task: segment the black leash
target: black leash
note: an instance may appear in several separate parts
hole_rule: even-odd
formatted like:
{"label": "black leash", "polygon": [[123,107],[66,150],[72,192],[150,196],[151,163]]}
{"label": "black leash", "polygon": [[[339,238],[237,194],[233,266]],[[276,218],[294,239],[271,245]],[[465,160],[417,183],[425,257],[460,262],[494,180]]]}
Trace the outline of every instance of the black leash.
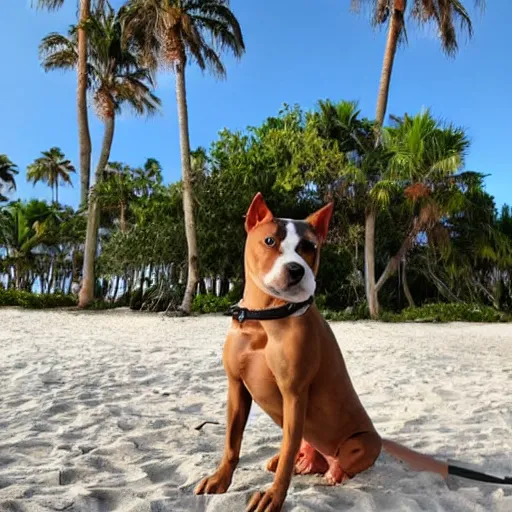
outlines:
{"label": "black leash", "polygon": [[502,478],[490,475],[480,472],[452,465],[448,465],[448,474],[455,476],[464,478],[488,483],[499,484],[512,485],[512,477],[504,477]]}
{"label": "black leash", "polygon": [[235,305],[230,308],[225,314],[227,316],[231,316],[240,323],[242,323],[247,320],[271,320],[282,319],[290,316],[303,308],[312,304],[314,300],[313,295],[305,301],[298,303],[289,303],[279,307],[260,310],[252,310]]}

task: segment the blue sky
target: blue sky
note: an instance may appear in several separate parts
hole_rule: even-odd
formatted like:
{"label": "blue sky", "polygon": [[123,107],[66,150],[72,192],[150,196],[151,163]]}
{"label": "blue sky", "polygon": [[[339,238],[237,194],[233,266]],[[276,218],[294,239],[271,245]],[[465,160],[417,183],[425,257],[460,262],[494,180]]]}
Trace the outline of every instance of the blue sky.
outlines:
{"label": "blue sky", "polygon": [[[239,129],[258,124],[268,116],[276,114],[283,103],[298,104],[305,108],[312,108],[319,98],[357,100],[364,115],[373,118],[385,39],[385,31],[376,31],[369,25],[367,16],[350,13],[348,0],[264,0],[259,2],[232,0],[232,7],[243,28],[247,52],[239,63],[227,57],[228,79],[220,82],[188,67],[188,96],[192,147],[208,146],[222,128]],[[460,51],[455,59],[445,58],[432,29],[417,29],[409,24],[409,44],[398,51],[392,80],[388,114],[416,113],[424,107],[431,107],[434,114],[466,128],[472,143],[466,168],[492,175],[486,179],[487,191],[495,196],[497,204],[512,203],[512,167],[509,163],[512,109],[512,44],[508,36],[510,8],[508,0],[489,1],[484,15],[472,11],[472,0],[465,0],[474,15],[474,39],[460,38]],[[75,103],[76,78],[74,73],[44,73],[39,65],[37,47],[41,38],[51,31],[65,32],[76,17],[76,1],[68,0],[66,8],[57,13],[43,13],[30,8],[31,0],[3,1],[1,8],[0,55],[4,72],[0,84],[0,153],[6,153],[20,168],[17,194],[22,197],[51,198],[50,191],[43,185],[33,186],[25,182],[25,167],[50,146],[60,146],[78,168],[78,152]],[[176,181],[180,174],[178,128],[172,74],[159,77],[158,93],[163,102],[163,112],[150,119],[142,119],[126,113],[118,122],[111,158],[134,166],[142,164],[148,156],[156,158],[163,164],[165,181]],[[91,111],[91,131],[93,143],[93,163],[97,162],[103,127]],[[75,206],[78,201],[79,185],[75,178],[75,188],[60,191],[61,201]],[[114,0],[113,5],[117,7],[123,2]]]}

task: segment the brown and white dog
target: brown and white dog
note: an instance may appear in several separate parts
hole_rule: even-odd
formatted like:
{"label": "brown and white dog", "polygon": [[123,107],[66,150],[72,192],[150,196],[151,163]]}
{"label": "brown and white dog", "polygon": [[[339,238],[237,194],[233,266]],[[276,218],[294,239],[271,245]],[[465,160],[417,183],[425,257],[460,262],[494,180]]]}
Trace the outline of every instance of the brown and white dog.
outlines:
{"label": "brown and white dog", "polygon": [[[339,346],[329,326],[314,305],[309,304],[285,318],[262,321],[234,319],[228,332],[223,355],[223,361],[228,380],[227,427],[223,457],[216,471],[197,485],[196,494],[226,493],[238,462],[243,434],[253,399],[284,431],[280,452],[268,462],[267,469],[275,473],[274,483],[267,491],[256,493],[249,502],[247,511],[266,512],[281,510],[293,474],[320,473],[331,484],[340,483],[372,466],[383,448],[415,469],[432,471],[448,476],[448,465],[389,441],[382,440],[361,403],[349,377]],[[333,207],[330,203],[303,221],[274,218],[260,194],[256,194],[246,216],[245,276],[246,282],[241,305],[249,310],[261,311],[292,303],[301,303],[313,295],[315,290],[320,248],[326,239]]]}

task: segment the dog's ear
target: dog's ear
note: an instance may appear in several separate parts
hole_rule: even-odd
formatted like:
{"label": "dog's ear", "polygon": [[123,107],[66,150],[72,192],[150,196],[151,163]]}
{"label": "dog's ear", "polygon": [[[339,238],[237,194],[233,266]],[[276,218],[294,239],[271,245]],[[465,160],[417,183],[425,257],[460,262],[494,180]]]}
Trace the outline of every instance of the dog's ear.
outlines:
{"label": "dog's ear", "polygon": [[261,193],[259,191],[253,199],[251,204],[247,212],[245,222],[245,228],[247,233],[249,232],[260,223],[272,221],[273,217],[272,213],[266,204]]}
{"label": "dog's ear", "polygon": [[318,238],[320,243],[324,243],[327,237],[329,225],[333,210],[333,203],[331,202],[319,210],[307,217],[306,222],[313,227]]}

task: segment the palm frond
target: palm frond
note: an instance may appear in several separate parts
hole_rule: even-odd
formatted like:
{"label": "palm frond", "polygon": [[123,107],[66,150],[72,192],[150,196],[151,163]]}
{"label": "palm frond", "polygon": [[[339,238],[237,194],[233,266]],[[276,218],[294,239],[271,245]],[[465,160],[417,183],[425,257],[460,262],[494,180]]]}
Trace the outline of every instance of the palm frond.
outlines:
{"label": "palm frond", "polygon": [[226,71],[220,55],[220,51],[228,51],[238,58],[244,53],[245,49],[241,28],[227,1],[223,0],[187,0],[183,1],[173,0],[129,0],[122,11],[122,17],[129,33],[143,57],[145,64],[153,70],[158,66],[169,66],[173,69],[178,61],[184,66],[186,60],[192,61],[202,70],[208,70],[222,78]]}
{"label": "palm frond", "polygon": [[50,33],[42,40],[39,46],[39,55],[44,70],[49,71],[59,69],[73,69],[76,65],[78,61],[77,41],[75,36],[70,35],[66,36],[56,33]]}
{"label": "palm frond", "polygon": [[384,208],[388,207],[394,194],[399,193],[401,189],[400,184],[393,180],[379,180],[371,189],[369,194],[371,198],[379,207]]}
{"label": "palm frond", "polygon": [[11,161],[5,154],[0,154],[0,188],[2,185],[6,185],[8,189],[12,190],[16,188],[15,176],[19,173],[18,166]]}
{"label": "palm frond", "polygon": [[37,0],[36,7],[39,9],[46,9],[50,11],[52,11],[60,9],[64,3],[64,0]]}

